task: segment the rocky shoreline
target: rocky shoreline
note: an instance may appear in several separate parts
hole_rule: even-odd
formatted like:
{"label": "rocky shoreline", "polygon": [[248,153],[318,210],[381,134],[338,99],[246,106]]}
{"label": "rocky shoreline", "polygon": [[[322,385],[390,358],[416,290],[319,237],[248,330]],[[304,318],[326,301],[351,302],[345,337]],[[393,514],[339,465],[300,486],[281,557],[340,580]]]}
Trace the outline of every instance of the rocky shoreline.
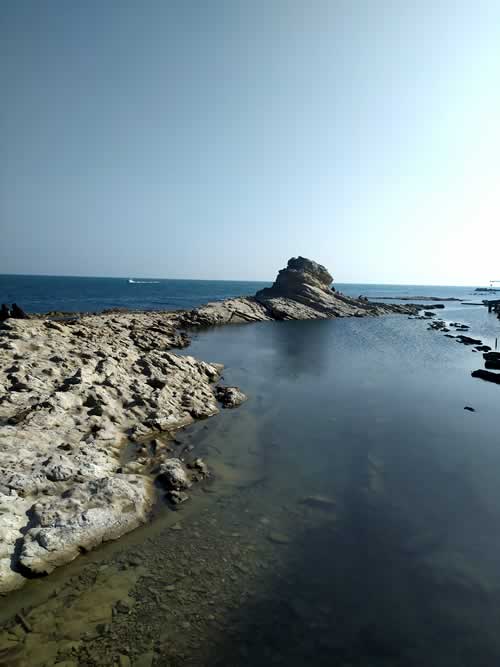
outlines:
{"label": "rocky shoreline", "polygon": [[[325,268],[303,257],[291,260],[272,286],[251,297],[229,299],[189,311],[97,314],[60,319],[7,317],[0,327],[0,484],[0,594],[22,586],[27,578],[50,572],[105,541],[115,539],[146,521],[156,498],[155,479],[162,483],[171,502],[185,502],[190,485],[209,474],[203,460],[174,456],[168,442],[179,428],[217,413],[220,407],[237,407],[246,397],[236,388],[218,384],[223,366],[172,352],[189,346],[189,328],[224,324],[279,320],[319,319],[350,316],[359,317],[397,313],[416,316],[421,307],[414,304],[384,304],[346,297],[331,288],[332,278]],[[128,444],[135,443],[132,457],[123,458]]]}

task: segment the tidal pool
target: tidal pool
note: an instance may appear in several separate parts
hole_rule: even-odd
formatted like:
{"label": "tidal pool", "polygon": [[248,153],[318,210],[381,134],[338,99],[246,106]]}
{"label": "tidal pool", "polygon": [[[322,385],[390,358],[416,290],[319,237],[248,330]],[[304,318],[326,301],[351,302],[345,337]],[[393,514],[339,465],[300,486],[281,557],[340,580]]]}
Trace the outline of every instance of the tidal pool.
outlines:
{"label": "tidal pool", "polygon": [[[47,578],[30,581],[25,589],[2,600],[0,620],[5,623],[21,612],[0,643],[0,665],[197,665],[226,667],[237,665],[338,665],[342,667],[489,667],[500,663],[500,551],[500,447],[497,418],[500,388],[470,377],[470,371],[483,366],[481,354],[427,328],[428,322],[396,317],[300,322],[277,322],[227,327],[198,333],[186,353],[225,364],[224,382],[240,386],[250,399],[237,410],[227,410],[178,434],[183,446],[193,446],[213,469],[213,481],[195,489],[191,500],[176,511],[161,506],[151,524],[74,562]],[[470,334],[493,346],[499,322],[483,308],[454,306],[438,315],[470,323]]]}

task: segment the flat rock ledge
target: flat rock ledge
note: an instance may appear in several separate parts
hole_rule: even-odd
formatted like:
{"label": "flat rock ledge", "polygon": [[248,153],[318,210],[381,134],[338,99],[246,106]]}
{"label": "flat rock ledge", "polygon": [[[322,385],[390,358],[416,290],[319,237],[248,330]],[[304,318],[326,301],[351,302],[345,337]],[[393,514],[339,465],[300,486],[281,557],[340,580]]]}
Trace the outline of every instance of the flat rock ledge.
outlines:
{"label": "flat rock ledge", "polygon": [[222,366],[175,354],[170,349],[185,347],[189,340],[178,332],[172,314],[142,313],[89,316],[66,323],[33,319],[8,319],[0,329],[0,592],[4,593],[22,585],[26,575],[49,572],[104,541],[117,538],[146,521],[155,498],[152,473],[168,458],[168,448],[130,462],[123,463],[124,444],[131,441],[140,442],[160,432],[172,432],[198,419],[216,414],[219,408],[212,385],[219,379]]}
{"label": "flat rock ledge", "polygon": [[[417,314],[419,306],[382,304],[346,297],[331,288],[332,278],[324,267],[301,257],[290,260],[271,288],[259,291],[254,297],[229,299],[187,312],[147,313],[111,312],[57,320],[42,317],[12,318],[9,313],[0,326],[0,594],[22,586],[28,576],[48,573],[107,540],[115,539],[146,521],[156,497],[152,480],[158,472],[166,483],[172,502],[184,502],[186,487],[209,474],[200,459],[187,471],[179,460],[169,462],[169,447],[141,446],[161,432],[170,434],[196,420],[217,414],[219,407],[239,406],[246,398],[237,388],[217,385],[223,366],[172,352],[190,344],[184,328],[275,320],[297,320],[396,313]],[[126,460],[124,453],[130,441],[138,443],[136,460]]]}

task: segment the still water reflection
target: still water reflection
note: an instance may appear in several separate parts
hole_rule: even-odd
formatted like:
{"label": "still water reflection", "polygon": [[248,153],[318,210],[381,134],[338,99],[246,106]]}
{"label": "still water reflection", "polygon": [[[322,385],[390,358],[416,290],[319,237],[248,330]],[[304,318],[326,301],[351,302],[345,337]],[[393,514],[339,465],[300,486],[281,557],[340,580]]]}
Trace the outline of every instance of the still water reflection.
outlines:
{"label": "still water reflection", "polygon": [[[392,317],[383,319],[288,323],[214,332],[200,337],[192,351],[203,358],[221,358],[228,365],[227,378],[245,387],[252,399],[243,410],[251,411],[258,403],[258,439],[264,448],[275,443],[277,450],[267,460],[267,485],[259,491],[269,507],[294,507],[299,496],[321,494],[336,500],[335,522],[317,518],[321,511],[294,523],[289,531],[300,526],[289,549],[288,580],[265,599],[281,600],[277,607],[257,604],[247,611],[248,664],[263,664],[262,647],[271,642],[273,660],[299,665],[310,659],[314,664],[397,665],[498,665],[500,646],[497,636],[500,583],[500,540],[496,528],[500,515],[500,455],[495,413],[500,397],[496,387],[474,381],[469,371],[481,364],[477,354],[441,335],[426,331],[426,323]],[[492,344],[497,322],[480,309],[457,313],[453,317],[462,316],[481,332],[484,342]],[[231,424],[232,437],[240,437],[238,417]],[[477,413],[464,412],[465,404],[475,406]],[[232,664],[233,656],[224,658],[220,664]]]}
{"label": "still water reflection", "polygon": [[[333,665],[357,667],[487,667],[500,664],[500,531],[500,451],[497,421],[500,387],[472,379],[469,371],[481,366],[480,354],[428,329],[426,322],[390,317],[377,319],[276,323],[228,327],[200,333],[186,353],[226,364],[225,383],[239,385],[250,397],[245,405],[185,431],[179,439],[196,447],[215,470],[215,480],[178,512],[163,511],[154,523],[115,544],[88,555],[43,582],[33,582],[16,599],[32,601],[55,580],[58,594],[37,606],[32,618],[35,650],[26,664],[55,664],[64,660],[83,665],[115,664],[150,665]],[[467,320],[488,344],[493,343],[498,321],[479,308],[453,312],[453,319]],[[109,620],[75,630],[79,589],[85,590],[88,606],[110,614]],[[36,613],[50,619],[49,629],[38,630]],[[126,603],[116,612],[118,598]]]}

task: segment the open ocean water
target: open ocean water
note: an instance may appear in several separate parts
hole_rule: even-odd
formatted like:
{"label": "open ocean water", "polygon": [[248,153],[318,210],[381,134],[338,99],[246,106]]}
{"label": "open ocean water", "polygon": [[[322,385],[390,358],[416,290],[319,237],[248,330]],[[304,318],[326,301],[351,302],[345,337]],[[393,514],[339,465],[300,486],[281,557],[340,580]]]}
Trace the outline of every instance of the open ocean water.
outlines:
{"label": "open ocean water", "polygon": [[[159,310],[192,309],[210,301],[245,295],[252,295],[258,290],[268,286],[271,282],[152,279],[42,276],[0,275],[0,303],[17,303],[28,312],[66,311],[73,312],[94,312],[112,308],[126,308],[136,310]],[[492,295],[474,295],[474,287],[356,284],[338,284],[334,287],[348,295],[357,296],[362,294],[370,298],[376,297],[423,296],[453,297],[466,300],[485,298]]]}

